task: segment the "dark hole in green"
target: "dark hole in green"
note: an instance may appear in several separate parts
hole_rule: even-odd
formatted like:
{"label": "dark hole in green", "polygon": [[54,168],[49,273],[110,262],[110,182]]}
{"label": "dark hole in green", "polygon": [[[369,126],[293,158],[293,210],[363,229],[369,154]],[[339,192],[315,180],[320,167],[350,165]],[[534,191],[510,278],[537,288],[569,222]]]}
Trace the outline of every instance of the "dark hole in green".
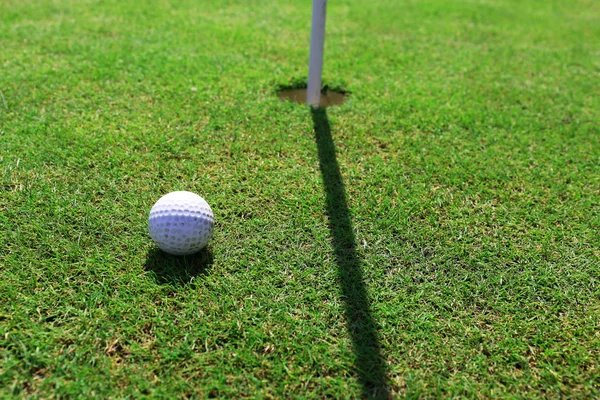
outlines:
{"label": "dark hole in green", "polygon": [[[326,88],[324,88],[321,93],[320,102],[319,107],[329,107],[343,104],[346,100],[349,94],[342,92],[333,90]],[[277,94],[280,99],[286,101],[292,101],[304,105],[306,104],[307,92],[306,88],[292,88],[290,89],[283,89],[278,91]]]}

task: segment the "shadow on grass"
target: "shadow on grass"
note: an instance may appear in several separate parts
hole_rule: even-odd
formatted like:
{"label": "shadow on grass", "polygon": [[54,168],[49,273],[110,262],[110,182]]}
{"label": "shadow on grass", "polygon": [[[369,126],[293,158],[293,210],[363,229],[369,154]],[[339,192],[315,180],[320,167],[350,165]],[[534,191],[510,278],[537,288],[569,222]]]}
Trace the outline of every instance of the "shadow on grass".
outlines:
{"label": "shadow on grass", "polygon": [[336,155],[335,146],[332,139],[330,125],[325,108],[312,109],[312,116],[318,149],[319,164],[325,187],[329,228],[331,233],[340,282],[345,302],[345,316],[347,328],[351,337],[356,360],[355,364],[363,392],[363,397],[372,398],[387,399],[391,397],[389,390],[386,364],[381,354],[376,325],[371,314],[369,301],[363,277],[361,261],[357,253],[356,242],[346,197],[344,185]]}
{"label": "shadow on grass", "polygon": [[152,249],[148,254],[147,259],[144,266],[146,270],[153,273],[158,283],[163,284],[167,284],[184,285],[190,283],[194,277],[207,273],[213,265],[213,254],[208,246],[199,252],[188,256],[174,256],[166,253],[157,248]]}

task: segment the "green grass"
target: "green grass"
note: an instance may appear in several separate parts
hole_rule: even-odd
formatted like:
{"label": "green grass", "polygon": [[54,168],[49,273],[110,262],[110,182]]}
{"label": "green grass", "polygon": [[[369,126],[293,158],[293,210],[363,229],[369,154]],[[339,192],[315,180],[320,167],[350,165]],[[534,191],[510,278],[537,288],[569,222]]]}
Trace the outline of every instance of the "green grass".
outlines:
{"label": "green grass", "polygon": [[[478,0],[467,1],[341,0],[329,2],[324,83],[352,93],[345,105],[316,112],[277,99],[276,88],[306,80],[311,7],[309,1],[263,1],[3,0],[0,13],[0,397],[32,397],[311,398],[338,397],[595,398],[600,391],[600,3],[588,0]],[[195,257],[175,258],[159,253],[147,234],[146,218],[151,205],[171,190],[193,190],[207,199],[216,214],[216,230],[209,250]]]}

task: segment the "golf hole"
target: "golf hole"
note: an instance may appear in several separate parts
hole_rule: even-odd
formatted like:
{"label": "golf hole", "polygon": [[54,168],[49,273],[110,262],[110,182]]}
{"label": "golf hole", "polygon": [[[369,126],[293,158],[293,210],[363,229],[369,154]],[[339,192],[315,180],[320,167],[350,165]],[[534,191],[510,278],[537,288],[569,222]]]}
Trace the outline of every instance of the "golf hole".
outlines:
{"label": "golf hole", "polygon": [[[327,107],[341,105],[347,100],[347,93],[332,90],[325,88],[321,93],[319,107]],[[277,92],[279,98],[284,101],[290,101],[305,105],[306,105],[307,93],[307,88],[295,88],[293,89],[284,89]]]}

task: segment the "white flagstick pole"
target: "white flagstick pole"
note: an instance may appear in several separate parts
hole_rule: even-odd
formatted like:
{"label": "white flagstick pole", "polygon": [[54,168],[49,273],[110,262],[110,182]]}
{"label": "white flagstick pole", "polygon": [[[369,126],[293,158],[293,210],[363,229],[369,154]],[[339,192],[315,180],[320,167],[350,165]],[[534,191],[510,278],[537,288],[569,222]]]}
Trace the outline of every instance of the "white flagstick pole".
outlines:
{"label": "white flagstick pole", "polygon": [[307,90],[307,104],[315,108],[319,106],[320,101],[322,78],[324,43],[326,15],[327,0],[313,0],[312,21],[310,51],[309,72]]}

